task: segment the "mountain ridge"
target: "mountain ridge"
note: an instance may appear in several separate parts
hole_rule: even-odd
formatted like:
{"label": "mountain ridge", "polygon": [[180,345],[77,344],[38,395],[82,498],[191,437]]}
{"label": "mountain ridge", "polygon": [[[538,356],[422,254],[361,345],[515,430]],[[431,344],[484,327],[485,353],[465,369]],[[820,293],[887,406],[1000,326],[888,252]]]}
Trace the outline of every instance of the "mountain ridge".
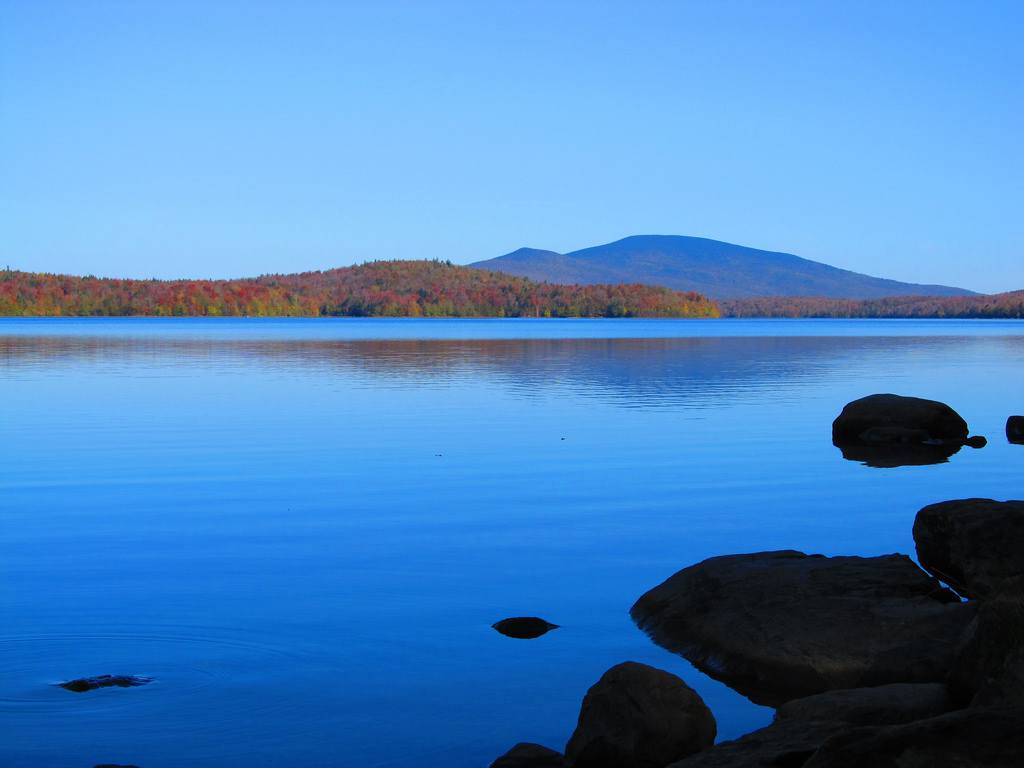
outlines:
{"label": "mountain ridge", "polygon": [[564,253],[534,248],[521,248],[501,256],[472,263],[471,267],[549,282],[584,284],[640,283],[697,292],[715,299],[734,299],[770,296],[810,296],[851,299],[870,299],[909,295],[950,296],[978,295],[966,289],[945,285],[910,283],[872,276],[836,267],[789,253],[763,250],[707,238],[676,235],[634,235],[608,243]]}

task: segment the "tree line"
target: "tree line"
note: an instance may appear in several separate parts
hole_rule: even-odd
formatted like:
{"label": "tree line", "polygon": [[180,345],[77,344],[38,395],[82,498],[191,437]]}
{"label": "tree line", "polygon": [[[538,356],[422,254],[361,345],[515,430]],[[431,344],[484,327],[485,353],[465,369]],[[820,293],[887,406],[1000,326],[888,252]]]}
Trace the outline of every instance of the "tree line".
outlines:
{"label": "tree line", "polygon": [[435,261],[380,261],[331,270],[233,280],[146,280],[67,276],[8,270],[0,273],[0,316],[204,316],[315,317],[322,316],[395,317],[717,317],[718,305],[699,294],[643,285],[558,285]]}

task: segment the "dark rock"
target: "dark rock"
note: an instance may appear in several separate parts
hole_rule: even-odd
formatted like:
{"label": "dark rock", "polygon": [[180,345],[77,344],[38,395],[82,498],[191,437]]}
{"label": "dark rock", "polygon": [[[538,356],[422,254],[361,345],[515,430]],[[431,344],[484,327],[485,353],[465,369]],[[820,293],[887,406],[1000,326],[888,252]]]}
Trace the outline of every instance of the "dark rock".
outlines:
{"label": "dark rock", "polygon": [[920,768],[984,766],[988,768],[1020,768],[1024,763],[1024,708],[971,708],[904,725],[856,728],[846,733],[829,738],[803,766],[807,768]]}
{"label": "dark rock", "polygon": [[[864,462],[870,466],[887,467],[940,463],[949,459],[968,439],[968,425],[950,406],[937,401],[887,394],[876,394],[848,403],[832,425],[833,444],[841,449],[845,458]],[[972,438],[970,444],[975,448],[984,445],[983,439]]]}
{"label": "dark rock", "polygon": [[997,596],[982,601],[975,619],[965,634],[964,641],[949,679],[950,688],[961,704],[976,706],[1009,703],[1024,706],[1024,593],[1021,589],[1023,578]]}
{"label": "dark rock", "polygon": [[964,442],[964,444],[974,449],[979,449],[985,447],[988,442],[984,436],[978,435],[967,438]]}
{"label": "dark rock", "polygon": [[626,662],[609,669],[584,697],[577,726],[566,747],[566,759],[576,768],[660,768],[711,746],[716,734],[715,720],[699,695],[675,675],[643,664]]}
{"label": "dark rock", "polygon": [[962,602],[902,554],[868,558],[809,556],[795,550],[716,557],[682,570],[641,597],[630,611],[634,621],[660,645],[684,656],[700,669],[759,703],[772,705],[832,689],[882,685],[898,682],[938,682],[944,680],[951,666],[962,634],[974,616],[976,606]]}
{"label": "dark rock", "polygon": [[489,768],[564,768],[568,765],[562,754],[541,745],[530,743],[519,743],[492,763]]}
{"label": "dark rock", "polygon": [[1017,444],[1024,444],[1024,416],[1015,415],[1008,418],[1006,425],[1006,435],[1009,442]]}
{"label": "dark rock", "polygon": [[136,687],[149,683],[152,679],[147,677],[123,675],[101,675],[92,677],[75,679],[58,685],[64,689],[75,692],[85,692],[108,687]]}
{"label": "dark rock", "polygon": [[876,687],[830,691],[790,702],[779,708],[774,724],[732,741],[722,743],[675,764],[670,768],[740,768],[800,766],[810,758],[827,739],[863,725],[886,725],[901,724],[935,716],[950,711],[954,706],[943,684],[927,684],[895,684]]}
{"label": "dark rock", "polygon": [[803,722],[794,720],[777,722],[765,728],[755,731],[735,740],[721,743],[690,757],[671,764],[668,768],[785,768],[802,766],[829,737],[848,731],[851,727],[849,723],[822,721]]}
{"label": "dark rock", "polygon": [[852,441],[862,440],[865,433],[871,430],[900,430],[905,438],[914,435],[913,442],[923,442],[928,439],[939,440],[964,441],[968,435],[968,426],[964,419],[946,404],[936,401],[890,394],[874,394],[847,404],[833,423],[833,440]]}
{"label": "dark rock", "polygon": [[955,705],[945,685],[941,683],[898,683],[874,687],[834,690],[788,702],[780,707],[776,714],[776,720],[823,721],[845,722],[854,725],[886,725],[906,723],[939,715],[954,709]]}
{"label": "dark rock", "polygon": [[919,511],[915,519],[913,532],[918,558],[923,567],[966,597],[977,598],[993,594],[1001,589],[1005,583],[1024,577],[1024,501],[999,502],[989,499],[965,499],[932,504]]}
{"label": "dark rock", "polygon": [[541,636],[559,626],[536,617],[510,617],[502,620],[492,625],[495,630],[506,636],[519,639],[533,639]]}

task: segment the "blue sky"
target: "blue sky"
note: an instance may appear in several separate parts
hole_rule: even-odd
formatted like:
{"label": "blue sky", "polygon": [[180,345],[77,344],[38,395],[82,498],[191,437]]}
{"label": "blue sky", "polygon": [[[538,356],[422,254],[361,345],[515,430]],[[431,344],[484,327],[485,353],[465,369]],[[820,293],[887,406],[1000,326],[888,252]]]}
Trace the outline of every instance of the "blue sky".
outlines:
{"label": "blue sky", "polygon": [[899,279],[948,283],[988,291],[1024,288],[1022,117],[1024,4],[1013,2],[467,2],[134,2],[6,0],[0,4],[0,264],[31,270],[134,276],[224,277],[325,268],[376,258],[446,258],[465,263],[526,246],[568,251],[634,234],[689,234],[790,252],[856,270]]}

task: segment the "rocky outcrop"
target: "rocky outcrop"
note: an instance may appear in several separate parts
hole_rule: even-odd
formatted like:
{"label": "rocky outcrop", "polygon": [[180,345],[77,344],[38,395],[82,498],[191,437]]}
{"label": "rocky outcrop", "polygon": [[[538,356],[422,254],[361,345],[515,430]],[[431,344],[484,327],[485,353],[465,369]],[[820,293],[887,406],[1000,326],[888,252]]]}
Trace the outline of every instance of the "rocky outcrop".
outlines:
{"label": "rocky outcrop", "polygon": [[534,617],[511,617],[499,621],[492,625],[495,630],[506,636],[518,639],[533,639],[541,636],[559,626],[540,618]]}
{"label": "rocky outcrop", "polygon": [[774,724],[729,742],[724,742],[683,761],[673,764],[672,768],[773,768],[802,765],[830,738],[864,725],[885,725],[902,724],[947,713],[954,706],[943,684],[894,684],[876,687],[832,691],[788,702],[778,710]]}
{"label": "rocky outcrop", "polygon": [[677,676],[643,664],[627,661],[608,670],[584,697],[577,726],[566,747],[566,758],[576,768],[660,768],[713,745],[717,728],[713,716],[700,697]]}
{"label": "rocky outcrop", "polygon": [[74,692],[85,692],[108,687],[135,687],[144,685],[151,682],[151,678],[138,676],[118,675],[100,675],[92,677],[80,678],[58,684],[61,688]]}
{"label": "rocky outcrop", "polygon": [[940,463],[945,461],[965,444],[977,448],[985,446],[984,438],[968,438],[968,426],[962,417],[946,404],[936,401],[890,394],[874,394],[847,404],[832,425],[833,444],[841,449],[845,458],[860,461],[872,466],[887,467]]}
{"label": "rocky outcrop", "polygon": [[994,595],[1008,584],[1024,577],[1024,501],[1001,502],[988,499],[967,499],[932,504],[919,511],[914,522],[913,533],[919,561],[923,567],[966,597],[976,598]]}
{"label": "rocky outcrop", "polygon": [[859,728],[830,738],[803,764],[804,768],[934,768],[938,766],[985,766],[989,768],[1018,768],[1024,764],[1024,708],[972,708],[900,726],[869,727]]}
{"label": "rocky outcrop", "polygon": [[777,706],[787,701],[828,690],[904,682],[941,682],[951,666],[961,635],[974,616],[975,606],[964,604],[902,554],[868,558],[813,556],[793,550],[711,558],[681,571],[641,597],[631,609],[632,618],[660,645],[684,656],[702,670],[759,703]]}
{"label": "rocky outcrop", "polygon": [[857,725],[902,724],[943,714],[956,707],[944,683],[929,683],[917,684],[899,683],[874,687],[835,690],[788,702],[778,709],[776,715],[776,721],[823,721],[840,722]]}
{"label": "rocky outcrop", "polygon": [[506,753],[490,764],[490,768],[566,768],[567,764],[562,754],[541,745],[523,742],[515,745]]}
{"label": "rocky outcrop", "polygon": [[950,688],[961,704],[976,706],[999,704],[1015,704],[1024,707],[1024,588],[1023,578],[1010,589],[993,598],[982,601],[977,615],[965,635],[963,644],[949,678]]}

